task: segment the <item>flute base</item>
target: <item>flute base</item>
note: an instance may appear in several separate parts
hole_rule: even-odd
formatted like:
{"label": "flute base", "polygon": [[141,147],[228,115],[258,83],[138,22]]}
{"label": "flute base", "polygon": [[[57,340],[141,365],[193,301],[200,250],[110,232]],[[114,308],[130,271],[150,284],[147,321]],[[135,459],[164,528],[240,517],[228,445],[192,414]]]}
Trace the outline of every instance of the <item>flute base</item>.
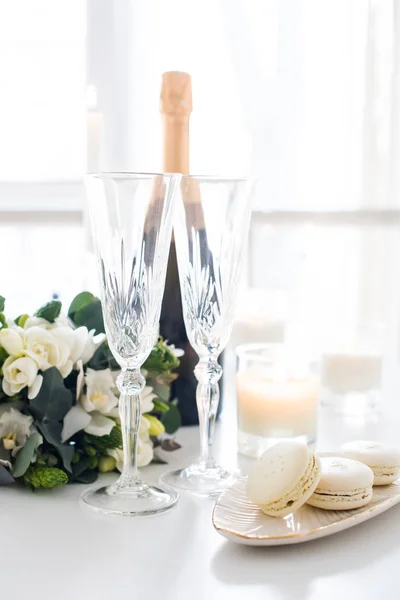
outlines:
{"label": "flute base", "polygon": [[161,482],[178,490],[200,496],[211,496],[218,495],[234,482],[234,478],[232,474],[213,462],[197,462],[185,468],[164,473],[160,478]]}
{"label": "flute base", "polygon": [[114,485],[92,488],[83,493],[80,500],[87,506],[98,513],[109,515],[127,516],[129,517],[154,515],[162,513],[173,507],[178,502],[178,494],[172,489],[164,489],[156,487],[151,487],[144,483],[139,481],[127,486],[123,486],[117,481]]}

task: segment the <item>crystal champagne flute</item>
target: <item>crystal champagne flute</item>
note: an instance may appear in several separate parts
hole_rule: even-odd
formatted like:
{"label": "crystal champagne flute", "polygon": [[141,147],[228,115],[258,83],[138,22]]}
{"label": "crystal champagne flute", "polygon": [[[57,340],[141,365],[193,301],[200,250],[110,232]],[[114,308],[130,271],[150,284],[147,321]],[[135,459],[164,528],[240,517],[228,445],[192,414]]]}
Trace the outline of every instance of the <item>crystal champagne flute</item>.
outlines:
{"label": "crystal champagne flute", "polygon": [[141,415],[141,394],[145,381],[140,369],[156,341],[171,235],[174,197],[181,175],[138,174],[134,173],[107,173],[87,176],[86,187],[100,278],[104,322],[109,348],[122,370],[116,382],[120,392],[119,409],[123,441],[123,470],[118,480],[110,486],[90,489],[83,494],[82,501],[99,512],[131,516],[155,514],[166,510],[175,504],[178,497],[175,491],[151,487],[141,479],[137,466],[137,448]]}
{"label": "crystal champagne flute", "polygon": [[201,495],[210,495],[221,492],[230,481],[231,474],[217,464],[212,455],[212,439],[219,399],[219,380],[222,374],[222,369],[218,362],[218,357],[227,344],[231,332],[242,260],[246,245],[251,212],[252,180],[209,177],[183,176],[181,182],[181,193],[177,208],[174,227],[185,325],[190,343],[198,355],[199,361],[195,369],[195,375],[198,381],[197,395],[200,429],[200,455],[195,463],[183,469],[165,473],[160,479],[171,486]]}

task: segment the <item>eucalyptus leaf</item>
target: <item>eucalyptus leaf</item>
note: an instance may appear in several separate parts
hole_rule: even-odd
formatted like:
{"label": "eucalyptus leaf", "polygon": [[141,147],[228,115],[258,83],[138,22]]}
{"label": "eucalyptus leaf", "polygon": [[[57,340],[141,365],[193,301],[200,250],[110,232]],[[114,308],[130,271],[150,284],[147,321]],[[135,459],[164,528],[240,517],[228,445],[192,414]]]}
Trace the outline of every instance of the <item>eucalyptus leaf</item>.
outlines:
{"label": "eucalyptus leaf", "polygon": [[94,298],[93,302],[85,306],[78,311],[74,313],[73,319],[74,323],[78,326],[86,326],[89,331],[93,329],[95,330],[96,334],[105,333],[103,317],[101,303],[98,298]]}
{"label": "eucalyptus leaf", "polygon": [[93,356],[89,362],[87,366],[94,370],[102,370],[106,369],[110,367],[110,363],[113,358],[111,352],[106,344],[102,344],[95,352]]}
{"label": "eucalyptus leaf", "polygon": [[61,421],[65,416],[73,404],[74,397],[70,389],[65,388],[63,377],[55,366],[43,372],[43,380],[41,388],[38,394],[34,399],[30,401],[29,410],[35,418],[40,420]]}
{"label": "eucalyptus leaf", "polygon": [[181,425],[181,417],[180,413],[178,409],[174,404],[170,404],[169,410],[161,416],[161,421],[165,428],[166,433],[171,434],[175,433]]}
{"label": "eucalyptus leaf", "polygon": [[63,462],[65,469],[71,472],[71,461],[74,454],[74,447],[67,443],[62,443],[61,440],[62,424],[56,421],[43,422],[39,421],[36,424],[39,430],[48,443],[54,446],[57,450]]}
{"label": "eucalyptus leaf", "polygon": [[70,477],[70,481],[78,481],[80,476],[87,470],[90,468],[91,458],[92,457],[87,456],[83,456],[78,462],[72,465],[72,476]]}
{"label": "eucalyptus leaf", "polygon": [[90,484],[96,481],[98,477],[98,472],[94,469],[88,469],[72,480],[70,480],[79,483],[86,484]]}
{"label": "eucalyptus leaf", "polygon": [[69,308],[68,312],[68,316],[74,321],[74,315],[79,311],[86,306],[90,304],[96,299],[94,295],[87,291],[83,291],[74,298]]}
{"label": "eucalyptus leaf", "polygon": [[7,485],[13,483],[15,481],[13,477],[7,469],[2,465],[0,465],[0,486],[3,485]]}
{"label": "eucalyptus leaf", "polygon": [[162,383],[155,381],[153,385],[153,391],[162,402],[166,403],[169,401],[170,395],[170,386],[164,383]]}
{"label": "eucalyptus leaf", "polygon": [[33,432],[28,439],[23,447],[18,453],[12,471],[15,478],[23,476],[26,471],[31,463],[31,461],[37,448],[42,442],[42,438],[37,432]]}
{"label": "eucalyptus leaf", "polygon": [[35,314],[35,316],[42,318],[46,320],[52,324],[59,315],[60,315],[62,306],[61,302],[57,300],[54,300],[47,303],[40,308]]}

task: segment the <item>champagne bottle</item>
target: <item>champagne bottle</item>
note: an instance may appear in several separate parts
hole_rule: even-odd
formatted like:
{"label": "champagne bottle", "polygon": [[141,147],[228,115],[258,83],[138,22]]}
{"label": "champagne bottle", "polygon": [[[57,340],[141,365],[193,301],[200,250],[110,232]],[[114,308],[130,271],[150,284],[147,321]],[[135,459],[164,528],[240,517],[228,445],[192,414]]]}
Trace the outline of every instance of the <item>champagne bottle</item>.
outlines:
{"label": "champagne bottle", "polygon": [[[174,239],[172,238],[168,263],[165,289],[161,312],[160,325],[160,334],[171,343],[184,350],[185,354],[180,360],[179,377],[173,384],[171,391],[172,398],[177,398],[183,425],[198,424],[198,413],[196,403],[196,395],[197,381],[194,375],[194,369],[198,361],[198,357],[190,345],[186,333],[182,311],[182,303]],[[192,101],[191,78],[188,73],[180,72],[168,72],[163,74],[162,83],[160,108],[163,120],[164,143],[163,156],[163,171],[167,173],[176,173],[189,174],[189,121],[192,110]]]}

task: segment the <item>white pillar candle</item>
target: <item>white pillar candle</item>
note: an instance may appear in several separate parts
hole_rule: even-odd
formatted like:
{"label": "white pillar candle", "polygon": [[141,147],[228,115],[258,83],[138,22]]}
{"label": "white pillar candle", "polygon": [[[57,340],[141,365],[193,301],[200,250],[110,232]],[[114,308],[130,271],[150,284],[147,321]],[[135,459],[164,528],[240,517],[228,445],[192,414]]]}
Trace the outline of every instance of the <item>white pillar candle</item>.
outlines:
{"label": "white pillar candle", "polygon": [[306,435],[315,432],[316,426],[319,385],[318,380],[312,377],[297,378],[275,379],[259,369],[250,369],[237,373],[238,426],[240,431],[256,436],[269,437],[294,437]]}
{"label": "white pillar candle", "polygon": [[382,358],[381,354],[353,353],[337,353],[327,354],[323,356],[322,365],[322,385],[331,391],[339,394],[349,392],[366,392],[371,390],[380,388],[381,384]]}
{"label": "white pillar candle", "polygon": [[234,323],[230,341],[232,346],[235,347],[241,344],[252,343],[282,343],[284,338],[285,323],[283,321],[267,319],[268,317],[261,315],[248,316],[242,316],[236,319]]}

